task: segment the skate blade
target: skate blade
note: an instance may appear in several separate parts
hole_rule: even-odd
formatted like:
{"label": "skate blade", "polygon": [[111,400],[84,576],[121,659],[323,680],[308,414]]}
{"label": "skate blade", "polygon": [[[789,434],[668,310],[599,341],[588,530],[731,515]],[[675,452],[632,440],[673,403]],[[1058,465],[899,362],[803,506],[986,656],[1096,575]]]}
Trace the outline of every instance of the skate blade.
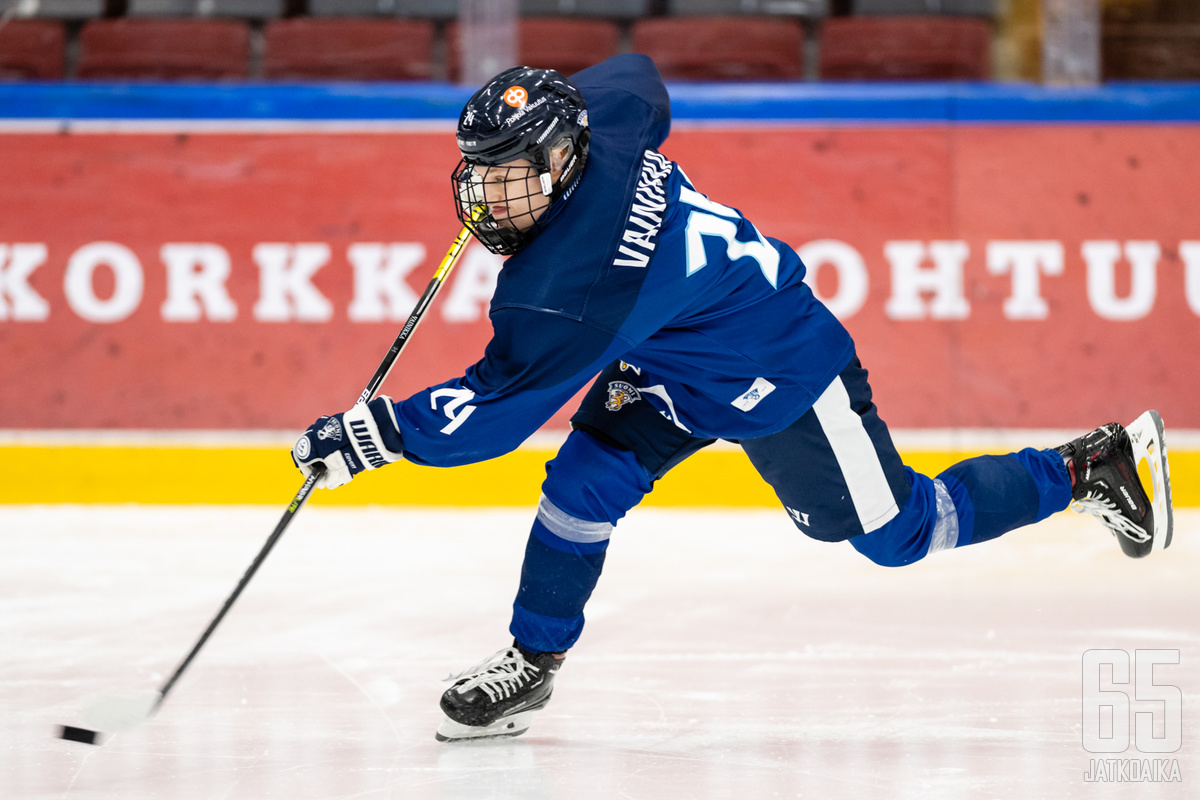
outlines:
{"label": "skate blade", "polygon": [[1132,447],[1134,459],[1141,473],[1141,462],[1146,463],[1151,482],[1154,525],[1152,550],[1162,550],[1170,545],[1173,532],[1173,514],[1169,470],[1163,423],[1159,414],[1153,409],[1143,414],[1126,428]]}
{"label": "skate blade", "polygon": [[519,736],[528,730],[533,711],[527,710],[501,719],[487,726],[469,726],[458,723],[448,717],[444,718],[435,733],[435,738],[440,742],[488,739]]}

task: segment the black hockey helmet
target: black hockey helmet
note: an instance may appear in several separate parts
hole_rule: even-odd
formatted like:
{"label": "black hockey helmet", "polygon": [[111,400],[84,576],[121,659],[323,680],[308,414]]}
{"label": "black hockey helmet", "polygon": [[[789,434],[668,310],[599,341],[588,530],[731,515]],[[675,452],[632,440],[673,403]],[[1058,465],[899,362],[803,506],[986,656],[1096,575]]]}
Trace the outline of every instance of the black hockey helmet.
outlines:
{"label": "black hockey helmet", "polygon": [[[537,211],[521,231],[512,219],[498,220],[493,217],[484,198],[483,172],[494,173],[497,166],[520,159],[530,163],[537,178],[536,186],[552,206],[580,177],[586,160],[590,135],[586,107],[581,94],[564,76],[556,71],[519,66],[506,70],[487,82],[465,105],[458,122],[457,141],[462,157],[452,176],[458,217],[488,249],[505,256],[516,252],[543,228],[550,214]],[[551,153],[566,148],[560,177],[553,179]],[[505,198],[518,206],[536,195],[521,189],[521,196]]]}

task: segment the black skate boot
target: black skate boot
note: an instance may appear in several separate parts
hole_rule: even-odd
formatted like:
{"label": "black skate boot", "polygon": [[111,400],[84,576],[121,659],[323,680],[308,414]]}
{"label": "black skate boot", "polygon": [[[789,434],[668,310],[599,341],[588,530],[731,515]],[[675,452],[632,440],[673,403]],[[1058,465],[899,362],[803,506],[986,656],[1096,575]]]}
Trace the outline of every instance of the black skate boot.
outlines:
{"label": "black skate boot", "polygon": [[451,678],[455,682],[442,696],[440,704],[446,716],[435,734],[437,741],[507,737],[520,735],[528,729],[533,711],[543,708],[549,701],[555,674],[565,659],[565,653],[532,653],[522,648],[514,641],[513,645],[498,652],[483,662]]}
{"label": "black skate boot", "polygon": [[[1162,420],[1156,411],[1147,411],[1126,429],[1116,423],[1109,423],[1082,437],[1057,448],[1064,458],[1072,479],[1072,510],[1097,516],[1115,536],[1125,554],[1134,558],[1144,557],[1154,549],[1163,549],[1171,543],[1173,523],[1168,465]],[[1138,473],[1138,463],[1147,462],[1153,496],[1148,496]]]}

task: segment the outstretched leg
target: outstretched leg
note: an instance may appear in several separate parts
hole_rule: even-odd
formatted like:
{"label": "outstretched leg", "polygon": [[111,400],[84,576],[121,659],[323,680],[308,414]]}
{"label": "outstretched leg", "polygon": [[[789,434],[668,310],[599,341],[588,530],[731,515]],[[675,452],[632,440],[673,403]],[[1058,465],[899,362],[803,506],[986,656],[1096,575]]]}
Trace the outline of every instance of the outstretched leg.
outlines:
{"label": "outstretched leg", "polygon": [[797,527],[805,534],[823,541],[850,541],[857,550],[881,565],[900,566],[917,561],[930,553],[988,540],[1066,508],[1071,498],[1071,481],[1061,454],[1053,450],[1027,450],[1003,456],[985,456],[961,462],[933,479],[905,467],[873,402],[866,371],[855,357],[802,418],[782,432],[741,443],[759,473],[772,485]]}
{"label": "outstretched leg", "polygon": [[[987,541],[1070,507],[1096,515],[1116,535],[1124,553],[1137,558],[1170,544],[1172,529],[1169,474],[1162,421],[1156,412],[1148,411],[1126,429],[1113,422],[1053,450],[1026,449],[1005,455],[987,455],[961,461],[932,479],[904,466],[873,403],[866,372],[855,357],[802,418],[782,432],[741,444],[760,473],[773,487],[800,531],[823,542],[848,540],[860,552],[883,566],[903,566],[939,551]],[[1150,479],[1149,494],[1138,476],[1138,464],[1145,461]]]}
{"label": "outstretched leg", "polygon": [[[1010,455],[977,457],[960,462],[933,479],[913,473],[913,493],[896,518],[875,532],[851,540],[854,547],[877,562],[892,567],[910,563],[932,552],[991,540],[1013,529],[1039,521],[1068,507],[1098,517],[1116,538],[1124,554],[1137,559],[1171,544],[1173,517],[1163,425],[1157,412],[1148,411],[1127,428],[1112,422],[1057,448],[1046,450],[1026,449]],[[1138,463],[1146,461],[1151,490],[1148,494],[1138,474]]]}

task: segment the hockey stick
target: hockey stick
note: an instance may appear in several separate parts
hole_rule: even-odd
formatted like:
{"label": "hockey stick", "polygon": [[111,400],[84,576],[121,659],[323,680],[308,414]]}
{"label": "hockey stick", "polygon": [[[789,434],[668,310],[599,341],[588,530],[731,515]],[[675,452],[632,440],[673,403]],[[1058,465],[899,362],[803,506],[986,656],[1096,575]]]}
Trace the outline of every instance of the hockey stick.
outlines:
{"label": "hockey stick", "polygon": [[[95,729],[61,726],[59,738],[91,744],[100,744],[100,732],[113,732],[134,727],[154,714],[235,602],[297,513],[303,506],[316,483],[324,473],[324,467],[319,464],[306,479],[261,549],[227,600],[186,657],[160,689],[148,695],[134,698],[105,698],[92,705],[83,715]],[[464,249],[470,234],[470,226],[464,226],[442,260],[436,272],[385,356],[356,402],[362,404],[370,401],[383,383]],[[482,209],[476,209],[473,219],[477,219]]]}

